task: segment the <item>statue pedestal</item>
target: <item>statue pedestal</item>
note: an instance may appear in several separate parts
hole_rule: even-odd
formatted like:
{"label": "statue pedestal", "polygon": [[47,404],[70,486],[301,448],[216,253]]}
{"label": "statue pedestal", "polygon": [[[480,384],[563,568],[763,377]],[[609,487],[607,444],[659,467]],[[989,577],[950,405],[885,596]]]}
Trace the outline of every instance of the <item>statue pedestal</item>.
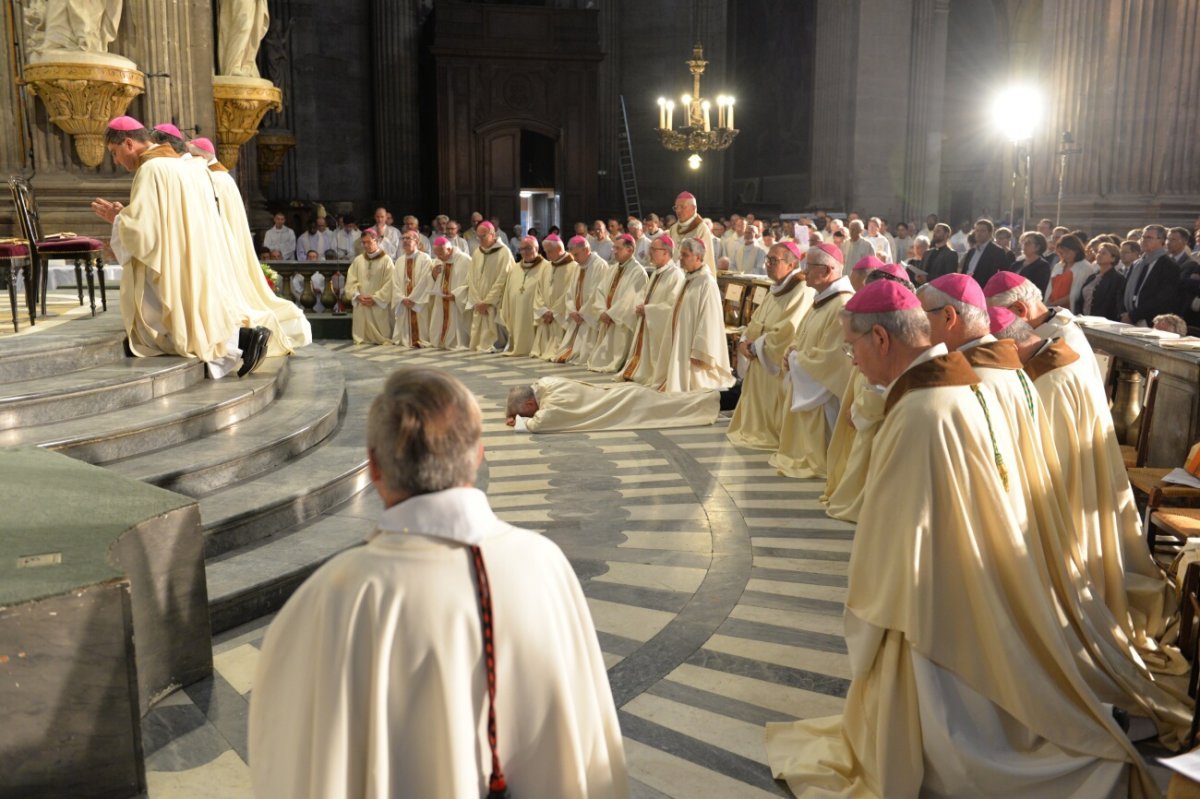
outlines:
{"label": "statue pedestal", "polygon": [[216,124],[219,136],[218,158],[230,170],[237,167],[240,147],[256,135],[258,127],[268,110],[282,111],[282,92],[269,81],[259,78],[224,76],[213,77],[213,92],[216,114]]}
{"label": "statue pedestal", "polygon": [[25,67],[24,80],[30,91],[41,98],[53,123],[73,137],[77,155],[86,166],[94,168],[102,163],[105,153],[103,139],[108,120],[124,114],[133,99],[144,92],[144,76],[131,61],[117,56],[54,54],[54,60],[46,60],[47,56],[36,57]]}
{"label": "statue pedestal", "polygon": [[290,131],[279,129],[266,129],[259,134],[256,141],[257,145],[257,161],[259,185],[264,194],[269,190],[272,176],[279,168],[288,151],[295,146],[296,140]]}

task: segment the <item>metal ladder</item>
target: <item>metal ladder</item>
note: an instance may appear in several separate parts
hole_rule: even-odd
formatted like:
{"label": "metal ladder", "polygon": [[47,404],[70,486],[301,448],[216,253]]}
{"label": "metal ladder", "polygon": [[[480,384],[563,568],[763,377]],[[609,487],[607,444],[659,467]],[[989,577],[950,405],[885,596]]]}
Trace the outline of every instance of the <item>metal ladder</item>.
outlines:
{"label": "metal ladder", "polygon": [[626,214],[641,219],[641,207],[637,184],[627,112],[624,96],[619,94],[621,117],[621,128],[618,132],[618,150],[620,175]]}

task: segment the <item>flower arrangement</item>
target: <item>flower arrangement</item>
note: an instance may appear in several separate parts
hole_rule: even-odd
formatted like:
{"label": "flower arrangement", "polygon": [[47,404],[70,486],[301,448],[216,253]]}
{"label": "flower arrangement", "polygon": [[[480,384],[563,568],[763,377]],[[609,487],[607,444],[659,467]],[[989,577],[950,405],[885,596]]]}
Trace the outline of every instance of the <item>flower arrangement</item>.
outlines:
{"label": "flower arrangement", "polygon": [[278,293],[279,280],[279,276],[277,272],[265,263],[259,263],[264,277],[273,293]]}

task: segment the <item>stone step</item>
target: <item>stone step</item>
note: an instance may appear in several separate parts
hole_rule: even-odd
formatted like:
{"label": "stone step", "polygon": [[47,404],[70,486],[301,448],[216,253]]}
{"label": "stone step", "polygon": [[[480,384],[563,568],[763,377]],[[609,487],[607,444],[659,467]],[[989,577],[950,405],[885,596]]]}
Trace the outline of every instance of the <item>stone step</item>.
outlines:
{"label": "stone step", "polygon": [[346,398],[344,414],[336,430],[322,442],[284,465],[253,479],[239,482],[204,496],[200,502],[208,558],[253,544],[308,522],[353,496],[367,486],[366,461],[366,432],[368,407],[380,388],[384,375],[374,364],[349,356],[339,356],[343,370]]}
{"label": "stone step", "polygon": [[92,416],[19,428],[0,432],[0,447],[37,446],[61,452],[87,462],[100,464],[189,441],[228,427],[265,409],[286,386],[289,370],[287,357],[267,358],[255,373],[244,378],[228,377],[219,381],[203,380],[183,390],[137,405],[114,410]]}
{"label": "stone step", "polygon": [[158,358],[126,358],[73,372],[8,382],[0,385],[0,430],[32,426],[95,415],[149,401],[155,398],[178,392],[204,379],[204,366],[202,362],[192,359],[162,357]]}
{"label": "stone step", "polygon": [[0,338],[0,385],[12,382],[73,372],[121,360],[125,357],[123,347],[125,334],[119,313],[108,313],[92,318],[84,317],[50,327],[40,324],[31,329],[29,334]]}
{"label": "stone step", "polygon": [[198,497],[277,468],[322,442],[335,430],[345,406],[346,397],[342,363],[335,354],[317,345],[299,350],[291,359],[286,390],[261,412],[241,422],[193,441],[106,464],[112,471],[190,496]]}

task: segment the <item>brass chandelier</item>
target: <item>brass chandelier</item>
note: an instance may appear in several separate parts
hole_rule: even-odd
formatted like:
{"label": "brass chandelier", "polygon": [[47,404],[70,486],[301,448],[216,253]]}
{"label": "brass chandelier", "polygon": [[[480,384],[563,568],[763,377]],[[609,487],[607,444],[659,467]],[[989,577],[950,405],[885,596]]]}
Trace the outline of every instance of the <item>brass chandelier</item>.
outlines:
{"label": "brass chandelier", "polygon": [[675,102],[664,97],[658,98],[659,114],[659,125],[656,130],[663,146],[669,150],[678,152],[691,151],[688,162],[691,169],[699,169],[702,162],[700,152],[726,150],[739,132],[734,126],[734,113],[735,97],[720,94],[716,99],[717,123],[715,127],[711,124],[712,103],[701,95],[700,82],[708,62],[704,57],[702,44],[698,43],[693,48],[691,60],[685,61],[693,78],[693,92],[680,97],[684,124],[677,128],[674,124]]}

